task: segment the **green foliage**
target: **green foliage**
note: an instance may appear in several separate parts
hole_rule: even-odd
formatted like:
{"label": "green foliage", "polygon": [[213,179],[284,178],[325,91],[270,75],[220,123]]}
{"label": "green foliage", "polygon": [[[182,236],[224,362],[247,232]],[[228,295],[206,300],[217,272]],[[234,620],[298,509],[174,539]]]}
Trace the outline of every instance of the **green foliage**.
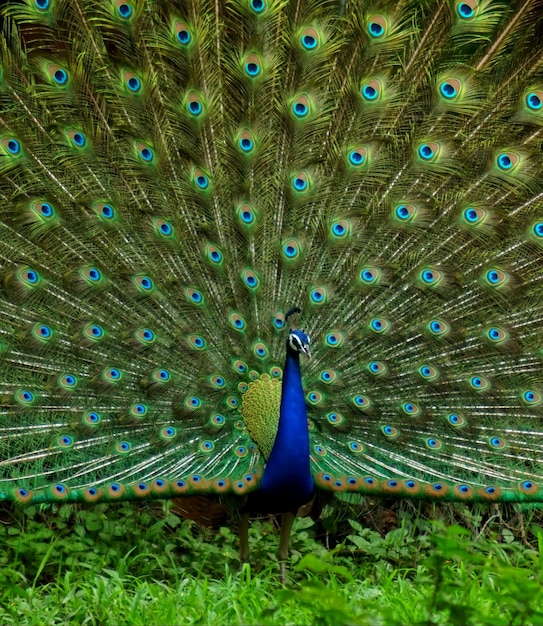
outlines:
{"label": "green foliage", "polygon": [[[543,533],[534,512],[445,506],[415,513],[405,505],[394,510],[368,505],[362,522],[325,519],[327,527],[335,526],[337,534],[324,533],[328,544],[342,536],[344,540],[328,551],[319,540],[322,525],[305,518],[296,520],[288,583],[284,588],[279,582],[277,563],[273,562],[278,535],[268,522],[256,521],[251,528],[252,563],[239,568],[235,533],[229,529],[203,529],[170,513],[169,505],[132,505],[127,503],[82,509],[74,506],[1,512],[0,541],[0,624],[280,624],[422,626],[517,626],[543,623]],[[389,517],[398,520],[387,534],[367,525],[372,516],[382,525]],[[455,516],[463,525],[446,525]]]}

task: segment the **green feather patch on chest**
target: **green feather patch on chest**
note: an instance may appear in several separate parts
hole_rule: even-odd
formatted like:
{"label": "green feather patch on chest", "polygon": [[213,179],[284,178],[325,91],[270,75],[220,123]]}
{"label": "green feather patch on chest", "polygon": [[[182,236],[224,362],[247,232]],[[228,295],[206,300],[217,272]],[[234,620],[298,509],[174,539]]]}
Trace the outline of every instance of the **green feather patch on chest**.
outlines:
{"label": "green feather patch on chest", "polygon": [[280,381],[272,378],[267,374],[263,374],[258,379],[251,382],[242,397],[241,411],[244,422],[251,436],[266,459],[269,457],[274,443],[278,427],[282,385]]}

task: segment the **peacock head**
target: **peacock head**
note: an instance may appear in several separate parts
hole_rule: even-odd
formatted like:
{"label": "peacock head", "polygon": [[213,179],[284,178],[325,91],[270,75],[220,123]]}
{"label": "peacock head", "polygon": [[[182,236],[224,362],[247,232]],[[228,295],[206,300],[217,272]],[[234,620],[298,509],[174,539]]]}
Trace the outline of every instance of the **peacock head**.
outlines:
{"label": "peacock head", "polygon": [[287,343],[287,347],[295,352],[303,354],[309,359],[311,358],[310,349],[310,338],[304,331],[296,329],[297,330],[290,330],[288,339]]}

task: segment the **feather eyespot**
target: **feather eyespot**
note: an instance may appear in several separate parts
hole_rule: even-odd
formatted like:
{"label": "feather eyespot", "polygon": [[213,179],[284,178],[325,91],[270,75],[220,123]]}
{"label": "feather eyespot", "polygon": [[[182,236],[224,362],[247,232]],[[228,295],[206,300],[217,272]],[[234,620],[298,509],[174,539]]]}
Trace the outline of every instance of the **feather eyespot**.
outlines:
{"label": "feather eyespot", "polygon": [[115,208],[109,203],[98,202],[93,204],[93,208],[99,219],[104,222],[114,222],[117,218],[117,212]]}
{"label": "feather eyespot", "polygon": [[464,418],[460,415],[456,413],[452,413],[447,416],[448,423],[452,426],[455,427],[461,427],[465,425],[466,423],[465,418]]}
{"label": "feather eyespot", "polygon": [[122,380],[123,376],[123,372],[115,367],[108,367],[103,370],[102,377],[106,382],[111,383],[116,383]]}
{"label": "feather eyespot", "polygon": [[209,378],[212,385],[217,389],[221,389],[225,387],[226,383],[226,382],[223,376],[219,375],[214,375]]}
{"label": "feather eyespot", "polygon": [[246,269],[242,271],[241,277],[246,287],[253,291],[257,290],[260,285],[260,280],[257,273],[250,269]]}
{"label": "feather eyespot", "polygon": [[381,432],[388,438],[392,439],[398,437],[400,433],[399,432],[397,428],[391,425],[385,425],[381,427]]}
{"label": "feather eyespot", "polygon": [[328,290],[324,287],[319,287],[311,290],[309,296],[310,294],[310,299],[312,304],[320,305],[325,304],[328,300]]}
{"label": "feather eyespot", "polygon": [[320,37],[319,33],[315,28],[311,27],[306,27],[301,33],[300,38],[300,42],[303,49],[307,52],[313,52],[319,47],[320,43]]}
{"label": "feather eyespot", "polygon": [[418,272],[418,278],[422,287],[431,289],[432,290],[437,289],[445,280],[445,276],[443,272],[435,268],[426,267]]}
{"label": "feather eyespot", "polygon": [[325,370],[320,373],[319,377],[322,382],[326,384],[330,384],[334,383],[337,379],[338,376],[336,371],[331,370]]}
{"label": "feather eyespot", "polygon": [[368,151],[366,147],[362,146],[353,149],[348,152],[348,158],[349,162],[352,166],[357,167],[364,165],[366,163],[368,155]]}
{"label": "feather eyespot", "polygon": [[255,211],[253,207],[247,204],[243,204],[238,206],[236,210],[236,214],[244,227],[252,226],[256,220],[256,215]]}
{"label": "feather eyespot", "polygon": [[473,207],[469,207],[464,210],[462,214],[466,224],[473,225],[479,225],[486,219],[487,213],[484,209]]}
{"label": "feather eyespot", "polygon": [[401,404],[401,409],[404,414],[411,416],[417,416],[421,413],[421,409],[420,408],[416,403],[408,401]]}
{"label": "feather eyespot", "polygon": [[374,376],[380,376],[386,374],[388,371],[388,367],[384,362],[375,360],[367,363],[367,371]]}
{"label": "feather eyespot", "polygon": [[307,399],[310,404],[314,406],[316,406],[320,404],[323,400],[323,396],[320,392],[316,391],[312,391],[307,394]]}
{"label": "feather eyespot", "polygon": [[505,272],[500,269],[496,268],[491,268],[485,272],[483,278],[486,284],[491,287],[495,288],[499,288],[504,286],[508,282],[509,278]]}
{"label": "feather eyespot", "polygon": [[257,342],[253,347],[253,352],[256,357],[260,359],[264,359],[268,357],[269,356],[269,352],[268,348],[265,344],[261,342]]}
{"label": "feather eyespot", "polygon": [[331,332],[326,335],[324,342],[326,346],[333,348],[337,348],[341,346],[344,340],[344,335],[340,332]]}
{"label": "feather eyespot", "polygon": [[198,189],[203,191],[208,189],[211,183],[209,177],[206,172],[199,168],[195,168],[192,174],[192,178],[193,182]]}
{"label": "feather eyespot", "polygon": [[253,134],[248,130],[246,129],[240,132],[237,139],[238,146],[244,154],[248,154],[252,153],[255,147],[255,140]]}
{"label": "feather eyespot", "polygon": [[134,403],[129,410],[129,414],[133,417],[140,419],[144,418],[148,412],[148,406],[142,403]]}
{"label": "feather eyespot", "polygon": [[345,220],[339,220],[332,223],[331,228],[331,234],[333,238],[338,239],[343,239],[349,236],[351,232],[351,225],[348,220],[344,219]]}
{"label": "feather eyespot", "polygon": [[180,44],[185,47],[190,44],[192,40],[192,36],[191,31],[187,24],[178,20],[174,25],[173,30],[174,36],[176,40]]}
{"label": "feather eyespot", "polygon": [[498,449],[502,449],[506,447],[506,445],[505,440],[500,437],[496,436],[494,436],[489,439],[489,444],[491,448]]}
{"label": "feather eyespot", "polygon": [[430,437],[425,440],[426,447],[433,450],[440,450],[442,447],[442,442],[436,438]]}
{"label": "feather eyespot", "polygon": [[381,15],[375,15],[369,20],[367,27],[368,34],[374,39],[380,39],[384,36],[386,32],[386,28],[387,24],[385,18]]}
{"label": "feather eyespot", "polygon": [[39,286],[41,282],[41,276],[38,271],[28,267],[24,267],[18,270],[16,275],[19,280],[27,287],[32,289]]}
{"label": "feather eyespot", "polygon": [[151,329],[147,328],[141,328],[136,330],[133,334],[134,339],[139,343],[143,344],[145,346],[149,346],[153,344],[156,340],[156,335]]}
{"label": "feather eyespot", "polygon": [[262,64],[257,54],[251,52],[245,59],[244,66],[244,71],[248,78],[253,79],[259,77],[262,73]]}
{"label": "feather eyespot", "polygon": [[99,426],[102,420],[100,413],[93,411],[88,411],[81,417],[81,422],[85,427],[96,428]]}
{"label": "feather eyespot", "polygon": [[425,364],[420,366],[417,370],[419,374],[423,379],[428,381],[432,381],[438,378],[439,374],[438,370],[434,367],[427,364]]}
{"label": "feather eyespot", "polygon": [[436,159],[439,154],[440,150],[440,145],[435,142],[422,143],[418,148],[417,152],[421,159],[426,162],[430,162]]}
{"label": "feather eyespot", "polygon": [[459,17],[464,20],[470,20],[475,16],[477,8],[477,0],[466,0],[461,2],[457,2],[456,9]]}
{"label": "feather eyespot", "polygon": [[163,384],[171,382],[172,377],[170,371],[164,368],[158,368],[153,371],[151,375],[152,380],[157,383]]}
{"label": "feather eyespot", "polygon": [[361,409],[366,409],[370,407],[371,405],[371,401],[368,396],[362,395],[363,394],[358,394],[352,398],[352,400],[356,408]]}
{"label": "feather eyespot", "polygon": [[411,226],[418,224],[424,214],[424,212],[421,207],[415,205],[410,203],[402,203],[395,206],[392,212],[391,219],[394,225],[402,227]]}
{"label": "feather eyespot", "polygon": [[189,396],[185,401],[185,406],[186,406],[190,409],[198,409],[202,406],[202,402],[201,401],[198,397],[194,396]]}
{"label": "feather eyespot", "polygon": [[321,445],[315,445],[313,449],[316,455],[317,454],[319,456],[325,456],[326,454],[326,449]]}
{"label": "feather eyespot", "polygon": [[312,109],[311,101],[308,97],[304,95],[300,95],[293,100],[291,104],[291,111],[295,118],[300,120],[307,117],[311,113]]}
{"label": "feather eyespot", "polygon": [[535,111],[540,111],[543,107],[543,102],[542,93],[530,92],[526,95],[525,100],[526,104],[530,110]]}
{"label": "feather eyespot", "polygon": [[291,178],[291,184],[292,190],[298,194],[303,194],[309,191],[311,187],[311,179],[308,173],[303,171],[301,171],[294,174]]}
{"label": "feather eyespot", "polygon": [[377,334],[384,335],[388,333],[391,329],[391,325],[390,321],[384,318],[374,318],[370,320],[368,327],[371,331]]}
{"label": "feather eyespot", "polygon": [[450,333],[451,329],[450,325],[445,321],[441,319],[433,319],[425,327],[433,337],[446,337]]}
{"label": "feather eyespot", "polygon": [[341,414],[337,412],[331,412],[326,415],[326,418],[328,422],[328,423],[335,427],[337,427],[345,423],[345,419],[342,414]]}
{"label": "feather eyespot", "polygon": [[273,325],[277,330],[281,330],[285,327],[286,323],[285,321],[284,314],[280,313],[277,313],[274,318],[273,321]]}
{"label": "feather eyespot", "polygon": [[84,148],[87,144],[87,140],[85,135],[82,131],[74,129],[70,129],[67,133],[68,138],[73,147],[80,149]]}
{"label": "feather eyespot", "polygon": [[198,119],[205,111],[205,101],[202,94],[194,91],[189,91],[186,96],[184,100],[184,105],[187,111],[192,118]]}
{"label": "feather eyespot", "polygon": [[250,3],[251,9],[256,13],[262,13],[266,8],[266,4],[264,0],[251,0]]}
{"label": "feather eyespot", "polygon": [[204,299],[203,295],[198,289],[188,288],[184,290],[187,300],[191,303],[198,305],[204,304]]}
{"label": "feather eyespot", "polygon": [[492,326],[484,330],[483,337],[490,342],[495,345],[500,345],[506,343],[510,337],[510,333],[505,329],[499,326]]}
{"label": "feather eyespot", "polygon": [[31,335],[41,343],[44,344],[48,343],[53,338],[55,334],[53,330],[49,325],[38,323],[33,326],[31,330]]}
{"label": "feather eyespot", "polygon": [[132,17],[133,11],[131,4],[125,1],[121,0],[116,0],[116,5],[117,13],[120,18],[124,20],[128,20]]}
{"label": "feather eyespot", "polygon": [[471,388],[477,391],[483,391],[488,390],[491,386],[490,381],[485,377],[481,375],[473,375],[469,380],[469,384]]}
{"label": "feather eyespot", "polygon": [[52,80],[55,85],[60,87],[64,87],[68,84],[69,78],[69,74],[64,68],[59,65],[51,64],[47,66],[47,71]]}
{"label": "feather eyespot", "polygon": [[200,451],[208,453],[209,452],[213,451],[213,450],[215,446],[213,442],[209,440],[204,440],[206,441],[201,442],[199,446]]}
{"label": "feather eyespot", "polygon": [[224,416],[220,414],[215,414],[211,416],[210,421],[212,425],[222,427],[226,422],[226,420]]}
{"label": "feather eyespot", "polygon": [[231,313],[229,317],[229,321],[231,326],[237,331],[241,332],[245,330],[247,326],[244,317],[237,313]]}
{"label": "feather eyespot", "polygon": [[187,338],[190,346],[195,350],[205,350],[207,346],[205,339],[199,335],[189,335]]}
{"label": "feather eyespot", "polygon": [[522,401],[526,404],[532,406],[536,406],[540,404],[543,400],[542,394],[537,391],[533,390],[529,390],[522,392],[521,397]]}
{"label": "feather eyespot", "polygon": [[101,271],[97,268],[93,266],[88,266],[81,269],[80,272],[80,276],[90,285],[99,285],[103,280],[103,275]]}
{"label": "feather eyespot", "polygon": [[371,103],[375,102],[379,99],[381,94],[382,88],[380,81],[375,79],[372,79],[362,84],[360,90],[362,97],[366,102]]}
{"label": "feather eyespot", "polygon": [[73,447],[75,443],[75,441],[72,436],[68,435],[62,435],[57,438],[56,443],[59,448],[68,449]]}
{"label": "feather eyespot", "polygon": [[126,70],[123,73],[122,77],[124,84],[128,90],[131,94],[135,94],[140,92],[142,88],[142,82],[140,78],[133,72]]}
{"label": "feather eyespot", "polygon": [[140,274],[132,276],[132,280],[139,293],[148,295],[152,293],[156,290],[155,285],[153,281],[149,276]]}
{"label": "feather eyespot", "polygon": [[238,398],[234,396],[229,396],[226,400],[226,404],[230,409],[234,409],[238,408],[240,403]]}
{"label": "feather eyespot", "polygon": [[39,218],[51,222],[57,217],[56,210],[50,202],[39,200],[41,201],[32,202],[30,205],[31,211]]}
{"label": "feather eyespot", "polygon": [[67,487],[64,484],[60,483],[56,483],[50,487],[50,491],[53,496],[54,497],[58,499],[62,499],[66,497],[68,495],[69,491]]}
{"label": "feather eyespot", "polygon": [[456,485],[454,489],[455,493],[461,497],[462,498],[466,498],[470,497],[473,493],[473,489],[468,485],[462,484],[458,485]]}
{"label": "feather eyespot", "polygon": [[239,374],[244,374],[248,371],[248,367],[246,363],[240,360],[235,360],[233,364],[234,370]]}
{"label": "feather eyespot", "polygon": [[535,495],[539,490],[538,484],[534,481],[530,480],[527,480],[520,483],[519,487],[521,491],[527,495]]}
{"label": "feather eyespot", "polygon": [[379,268],[373,267],[365,267],[360,270],[359,276],[361,281],[364,285],[372,286],[378,284],[382,276],[382,272]]}
{"label": "feather eyespot", "polygon": [[543,237],[543,223],[542,221],[538,221],[532,226],[531,230],[534,236],[538,239],[542,239]]}
{"label": "feather eyespot", "polygon": [[301,250],[298,242],[294,239],[290,239],[282,244],[282,253],[285,260],[292,261],[298,258],[300,254]]}
{"label": "feather eyespot", "polygon": [[442,81],[439,85],[439,92],[444,99],[451,101],[457,98],[460,92],[462,84],[460,80],[454,78],[450,78]]}
{"label": "feather eyespot", "polygon": [[37,334],[44,339],[48,339],[51,337],[52,333],[51,328],[45,325],[40,325],[37,330]]}
{"label": "feather eyespot", "polygon": [[155,155],[153,150],[151,146],[143,142],[135,142],[135,148],[136,154],[141,162],[147,165],[154,162]]}
{"label": "feather eyespot", "polygon": [[28,406],[32,405],[35,401],[36,397],[34,393],[26,389],[19,389],[14,395],[14,400],[19,404],[24,406]]}
{"label": "feather eyespot", "polygon": [[22,151],[21,144],[16,138],[12,137],[0,137],[0,144],[5,152],[7,156],[18,157],[22,156]]}
{"label": "feather eyespot", "polygon": [[156,217],[153,221],[154,228],[156,233],[160,236],[164,238],[172,239],[174,235],[174,230],[171,224],[164,220]]}
{"label": "feather eyespot", "polygon": [[504,152],[498,154],[496,158],[496,163],[499,169],[504,172],[511,172],[516,168],[520,161],[520,156],[513,152]]}
{"label": "feather eyespot", "polygon": [[57,380],[57,385],[63,389],[69,390],[77,388],[78,383],[78,379],[75,375],[71,374],[62,374]]}

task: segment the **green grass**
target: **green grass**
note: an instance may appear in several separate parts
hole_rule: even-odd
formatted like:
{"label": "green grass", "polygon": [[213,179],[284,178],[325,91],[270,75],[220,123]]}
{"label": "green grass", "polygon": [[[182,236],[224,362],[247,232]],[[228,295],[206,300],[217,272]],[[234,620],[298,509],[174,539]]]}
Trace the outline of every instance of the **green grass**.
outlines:
{"label": "green grass", "polygon": [[[86,510],[70,506],[53,509],[0,512],[0,624],[107,624],[154,625],[193,624],[216,625],[229,624],[402,625],[543,625],[543,560],[538,550],[543,544],[538,526],[528,522],[534,513],[509,510],[507,520],[498,509],[481,509],[395,506],[396,511],[369,506],[361,523],[344,519],[357,511],[350,507],[342,516],[336,512],[317,525],[307,519],[298,519],[293,533],[288,585],[280,585],[276,556],[278,534],[270,522],[256,522],[251,529],[252,565],[238,566],[236,533],[226,528],[215,531],[200,528],[171,514],[168,505],[100,505]],[[326,549],[322,543],[336,543],[332,549]]]}

